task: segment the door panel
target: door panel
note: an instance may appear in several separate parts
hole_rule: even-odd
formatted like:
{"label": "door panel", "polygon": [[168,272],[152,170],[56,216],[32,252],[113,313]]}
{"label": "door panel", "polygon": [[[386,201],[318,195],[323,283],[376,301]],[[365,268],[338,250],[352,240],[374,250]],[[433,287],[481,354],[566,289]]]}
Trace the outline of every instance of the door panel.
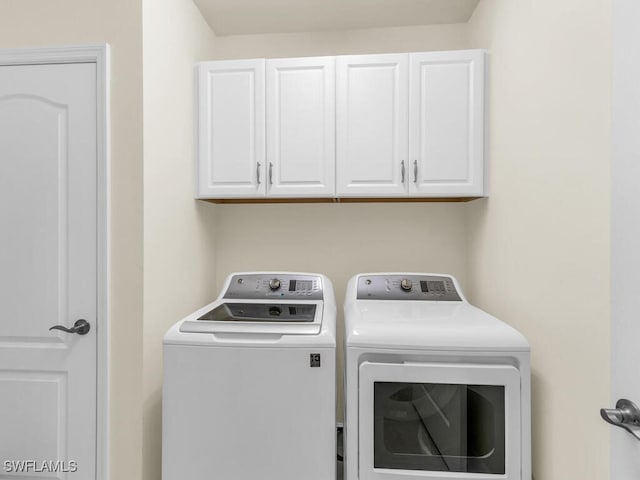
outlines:
{"label": "door panel", "polygon": [[[13,228],[4,230],[0,255],[4,279],[12,279],[11,288],[0,290],[0,303],[8,319],[30,318],[30,321],[0,322],[0,341],[12,341],[17,337],[25,341],[52,340],[47,330],[52,322],[60,322],[67,315],[67,285],[57,280],[67,278],[66,263],[67,229],[61,224],[67,216],[67,204],[62,197],[67,179],[67,113],[64,105],[53,104],[38,96],[9,95],[0,99],[0,138],[3,153],[9,154],[10,161],[2,162],[1,197],[2,218]],[[12,139],[8,138],[10,133],[30,131],[32,125],[40,123],[39,140],[36,144],[27,134]],[[41,312],[55,312],[55,318],[43,316]],[[17,209],[15,199],[22,199]],[[43,156],[42,151],[52,154]]]}
{"label": "door panel", "polygon": [[[96,431],[96,328],[83,336],[47,330],[53,325],[72,326],[76,319],[84,318],[94,327],[96,322],[96,198],[96,65],[82,64],[16,66],[0,66],[0,223],[3,227],[0,237],[0,371],[0,420],[4,434],[0,436],[0,458],[8,461],[77,462],[77,478],[95,477]],[[41,478],[66,478],[59,472],[40,472]],[[24,478],[20,474],[4,469],[2,478]]]}
{"label": "door panel", "polygon": [[408,55],[404,54],[337,57],[337,178],[338,196],[401,196],[407,193],[403,182],[402,163],[407,161],[408,97]]}
{"label": "door panel", "polygon": [[410,93],[411,100],[410,115],[410,157],[414,171],[409,185],[411,194],[417,196],[484,195],[484,53],[480,51],[463,51],[459,52],[440,52],[411,54]]}
{"label": "door panel", "polygon": [[334,59],[330,57],[267,60],[267,77],[266,81],[267,97],[267,152],[268,172],[268,194],[272,196],[293,197],[334,196],[335,182],[335,78]]}
{"label": "door panel", "polygon": [[264,196],[265,191],[264,172],[265,144],[265,93],[264,89],[265,61],[261,59],[201,63],[199,69],[199,99],[198,190],[197,194],[198,198],[220,197],[247,197]]}
{"label": "door panel", "polygon": [[0,412],[0,421],[3,426],[3,431],[11,432],[11,442],[2,445],[2,459],[25,460],[25,445],[30,445],[29,459],[49,459],[54,460],[66,458],[66,427],[68,420],[66,408],[67,402],[67,388],[66,375],[62,372],[12,372],[4,370],[0,374],[0,396],[3,400]]}

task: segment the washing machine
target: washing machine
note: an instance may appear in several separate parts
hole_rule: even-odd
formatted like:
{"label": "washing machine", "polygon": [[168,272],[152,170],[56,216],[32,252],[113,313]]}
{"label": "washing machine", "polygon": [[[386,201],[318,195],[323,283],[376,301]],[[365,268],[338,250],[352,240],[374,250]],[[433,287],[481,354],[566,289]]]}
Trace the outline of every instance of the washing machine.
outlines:
{"label": "washing machine", "polygon": [[408,273],[375,273],[358,275],[349,280],[345,301],[345,480],[531,480],[530,453],[530,348],[524,336],[508,325],[468,303],[456,279],[449,275]]}
{"label": "washing machine", "polygon": [[162,480],[334,480],[336,475],[335,386],[335,329],[336,305],[331,282],[324,275],[274,272],[249,272],[229,275],[218,299],[176,323],[164,336],[163,437]]}

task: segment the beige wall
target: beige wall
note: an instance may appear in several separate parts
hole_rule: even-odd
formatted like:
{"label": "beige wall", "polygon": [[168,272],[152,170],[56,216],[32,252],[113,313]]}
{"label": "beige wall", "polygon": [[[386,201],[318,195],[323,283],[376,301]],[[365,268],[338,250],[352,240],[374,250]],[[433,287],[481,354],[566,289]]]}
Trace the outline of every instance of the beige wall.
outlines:
{"label": "beige wall", "polygon": [[354,30],[330,32],[316,32],[226,36],[218,37],[216,46],[214,59],[267,58],[305,56],[378,53],[460,49],[468,48],[467,29],[465,24],[421,26]]}
{"label": "beige wall", "polygon": [[144,336],[143,341],[144,363],[144,418],[143,479],[160,479],[161,461],[162,338],[169,326],[214,297],[214,240],[215,205],[194,200],[194,140],[194,78],[193,69],[197,61],[211,58],[216,38],[192,2],[187,0],[147,0],[143,2],[144,104]]}
{"label": "beige wall", "polygon": [[343,355],[342,348],[343,330],[342,307],[347,282],[354,274],[370,271],[411,271],[444,272],[453,274],[465,285],[467,276],[466,235],[464,220],[464,204],[411,204],[394,203],[386,204],[218,205],[215,236],[217,281],[220,287],[228,274],[237,271],[260,270],[268,271],[279,270],[323,273],[332,280],[338,305],[338,417],[342,420],[342,375]]}
{"label": "beige wall", "polygon": [[609,403],[609,294],[610,150],[611,2],[607,0],[539,0],[533,1],[483,0],[469,24],[472,46],[491,49],[491,122],[491,198],[468,204],[468,270],[472,301],[522,330],[531,342],[533,370],[533,451],[535,477],[540,480],[609,479],[609,430],[599,417],[598,408]]}
{"label": "beige wall", "polygon": [[141,476],[142,425],[141,402],[142,372],[141,368],[142,316],[142,60],[141,2],[128,0],[57,0],[53,2],[34,0],[3,0],[0,4],[0,48],[17,47],[33,47],[108,42],[112,48],[111,113],[111,238],[111,297],[109,302],[110,316],[110,374],[111,386],[110,421],[111,479],[135,479]]}

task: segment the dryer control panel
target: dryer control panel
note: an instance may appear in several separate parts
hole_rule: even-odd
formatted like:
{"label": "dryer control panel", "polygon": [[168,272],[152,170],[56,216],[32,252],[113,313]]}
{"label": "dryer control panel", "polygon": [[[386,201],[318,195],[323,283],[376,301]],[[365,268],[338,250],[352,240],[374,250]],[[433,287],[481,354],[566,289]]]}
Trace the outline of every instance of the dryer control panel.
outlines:
{"label": "dryer control panel", "polygon": [[308,300],[323,300],[322,280],[320,276],[314,275],[293,275],[280,273],[266,274],[259,274],[233,275],[223,298],[248,299],[285,299]]}
{"label": "dryer control panel", "polygon": [[412,300],[435,301],[462,301],[456,289],[452,278],[446,276],[399,274],[401,275],[363,275],[358,278],[357,293],[357,299],[362,300]]}

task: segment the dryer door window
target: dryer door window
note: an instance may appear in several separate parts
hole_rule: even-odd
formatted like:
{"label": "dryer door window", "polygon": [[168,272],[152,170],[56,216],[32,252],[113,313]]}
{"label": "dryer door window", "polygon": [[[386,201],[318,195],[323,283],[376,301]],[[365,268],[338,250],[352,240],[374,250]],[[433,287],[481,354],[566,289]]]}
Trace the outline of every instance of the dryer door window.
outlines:
{"label": "dryer door window", "polygon": [[504,474],[505,470],[505,413],[504,386],[428,383],[374,382],[374,468]]}
{"label": "dryer door window", "polygon": [[385,364],[365,362],[360,367],[360,411],[359,442],[361,480],[378,479],[392,480],[420,476],[432,479],[447,478],[472,478],[471,474],[498,475],[502,478],[515,478],[520,469],[519,398],[520,383],[518,370],[510,366],[411,363],[397,364]]}

